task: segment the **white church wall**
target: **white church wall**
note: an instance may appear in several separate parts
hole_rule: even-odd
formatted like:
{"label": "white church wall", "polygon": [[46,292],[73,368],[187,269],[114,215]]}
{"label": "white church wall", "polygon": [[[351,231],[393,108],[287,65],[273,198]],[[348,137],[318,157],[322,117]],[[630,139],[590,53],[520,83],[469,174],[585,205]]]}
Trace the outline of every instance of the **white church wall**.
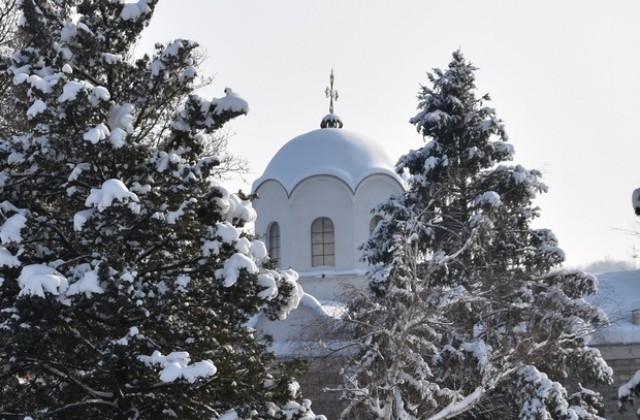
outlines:
{"label": "white church wall", "polygon": [[[294,227],[289,222],[289,206],[287,194],[281,184],[273,180],[269,180],[262,184],[258,190],[259,199],[254,201],[253,205],[258,215],[255,225],[255,231],[258,236],[268,246],[267,230],[273,221],[279,224],[281,240],[291,235],[291,231]],[[287,268],[291,266],[291,262],[281,260],[279,266],[283,268]]]}
{"label": "white church wall", "polygon": [[[353,207],[353,195],[347,185],[333,176],[314,176],[303,181],[295,187],[290,196],[289,219],[289,224],[295,228],[290,236],[283,243],[283,252],[291,256],[292,267],[299,271],[304,272],[314,270],[349,270],[354,268],[355,256],[353,242],[353,225],[352,221]],[[335,267],[312,267],[311,258],[311,225],[314,220],[321,217],[328,217],[333,222],[335,234]]]}
{"label": "white church wall", "polygon": [[[332,176],[315,176],[304,180],[296,186],[289,197],[280,183],[273,180],[265,181],[257,191],[260,198],[253,203],[259,216],[256,222],[256,233],[266,241],[266,232],[271,223],[276,222],[280,225],[281,249],[280,268],[292,267],[300,272],[319,272],[311,277],[332,272],[339,275],[352,274],[354,269],[362,271],[366,269],[366,264],[360,261],[360,245],[366,241],[369,236],[370,221],[375,216],[370,212],[379,202],[394,194],[402,193],[402,189],[397,180],[385,174],[374,174],[364,179],[358,186],[355,196],[349,187],[342,181]],[[336,266],[311,267],[311,224],[318,217],[329,217],[334,224]]]}

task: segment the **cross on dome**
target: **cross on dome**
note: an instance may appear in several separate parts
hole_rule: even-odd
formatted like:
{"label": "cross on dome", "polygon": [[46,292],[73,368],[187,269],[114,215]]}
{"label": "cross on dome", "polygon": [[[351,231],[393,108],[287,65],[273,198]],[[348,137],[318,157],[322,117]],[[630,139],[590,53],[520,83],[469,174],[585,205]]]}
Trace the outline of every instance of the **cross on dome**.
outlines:
{"label": "cross on dome", "polygon": [[338,91],[334,89],[333,84],[334,86],[334,76],[333,69],[331,69],[330,78],[330,86],[325,88],[325,93],[326,97],[331,99],[330,100],[329,113],[333,114],[334,110],[334,106],[333,102],[339,98]]}
{"label": "cross on dome", "polygon": [[325,88],[325,93],[326,97],[330,99],[329,110],[329,114],[324,117],[321,122],[321,128],[342,128],[343,124],[341,120],[338,116],[334,114],[334,100],[337,101],[339,96],[338,95],[338,91],[334,89],[334,76],[333,69],[331,69],[330,78],[330,86]]}

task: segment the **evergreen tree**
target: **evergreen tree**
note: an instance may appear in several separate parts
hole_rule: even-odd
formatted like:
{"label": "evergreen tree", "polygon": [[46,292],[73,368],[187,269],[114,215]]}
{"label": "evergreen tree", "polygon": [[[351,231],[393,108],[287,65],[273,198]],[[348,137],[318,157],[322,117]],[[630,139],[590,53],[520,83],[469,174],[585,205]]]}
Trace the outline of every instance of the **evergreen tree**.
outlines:
{"label": "evergreen tree", "polygon": [[220,159],[205,154],[216,131],[228,121],[249,111],[246,102],[227,88],[225,97],[209,101],[193,94],[197,62],[196,43],[180,39],[156,47],[155,56],[133,60],[132,47],[149,20],[158,0],[127,2],[123,0],[22,0],[21,45],[25,46],[2,58],[26,129],[17,121],[14,135],[0,138],[0,417],[5,418],[226,418],[315,418],[306,399],[301,401],[290,365],[275,364],[273,355],[257,340],[247,321],[261,312],[274,319],[284,317],[299,301],[301,292],[294,272],[272,270],[264,245],[249,235],[243,226],[256,217],[248,197],[231,194],[215,178]]}
{"label": "evergreen tree", "polygon": [[570,419],[599,419],[601,407],[598,394],[582,386],[588,383],[610,381],[611,371],[598,351],[585,346],[585,335],[607,319],[600,310],[584,302],[582,297],[595,291],[598,281],[589,274],[560,270],[564,256],[552,231],[530,227],[540,210],[531,204],[536,194],[546,191],[537,171],[510,164],[514,152],[501,121],[485,103],[489,96],[476,97],[474,75],[476,69],[457,51],[447,69],[428,74],[433,87],[422,87],[419,96],[419,113],[411,120],[427,143],[401,158],[396,171],[408,175],[408,190],[400,196],[390,198],[375,210],[384,218],[364,247],[364,260],[369,263],[370,293],[364,293],[351,304],[349,321],[361,345],[344,377],[349,403],[343,418],[420,419],[468,418],[473,419]]}

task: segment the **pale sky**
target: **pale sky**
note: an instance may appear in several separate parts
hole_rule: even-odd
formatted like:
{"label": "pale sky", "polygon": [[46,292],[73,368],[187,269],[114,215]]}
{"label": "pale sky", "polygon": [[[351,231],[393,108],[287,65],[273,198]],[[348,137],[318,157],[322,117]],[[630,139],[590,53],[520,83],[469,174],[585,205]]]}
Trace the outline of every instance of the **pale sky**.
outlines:
{"label": "pale sky", "polygon": [[541,170],[550,191],[536,200],[543,214],[535,226],[553,229],[567,255],[567,265],[580,265],[605,258],[631,260],[635,245],[640,253],[640,238],[624,231],[640,231],[631,204],[631,192],[640,185],[640,2],[633,0],[604,2],[588,0],[487,1],[363,0],[161,0],[139,47],[148,52],[153,44],[184,37],[199,42],[209,56],[200,72],[215,77],[214,83],[200,94],[206,97],[220,97],[228,85],[250,102],[250,114],[232,121],[231,151],[248,159],[251,171],[244,185],[240,180],[232,186],[250,190],[251,181],[261,175],[272,156],[291,138],[319,127],[320,119],[329,111],[324,92],[332,68],[339,97],[334,109],[348,129],[373,138],[386,146],[394,160],[424,143],[408,120],[416,113],[418,86],[428,83],[426,71],[447,66],[454,50],[459,49],[480,69],[477,73],[478,94],[489,93],[498,116],[503,120],[516,151],[514,163]]}

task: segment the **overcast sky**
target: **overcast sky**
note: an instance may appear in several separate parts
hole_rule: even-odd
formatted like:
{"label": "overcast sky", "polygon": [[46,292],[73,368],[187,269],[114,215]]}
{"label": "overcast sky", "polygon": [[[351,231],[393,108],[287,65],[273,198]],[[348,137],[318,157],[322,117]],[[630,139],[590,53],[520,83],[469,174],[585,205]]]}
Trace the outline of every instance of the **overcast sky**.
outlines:
{"label": "overcast sky", "polygon": [[447,66],[454,50],[459,49],[480,69],[477,73],[478,94],[489,93],[498,116],[503,119],[516,150],[515,162],[542,171],[550,192],[536,200],[543,213],[536,226],[553,229],[572,266],[606,258],[631,260],[635,245],[640,253],[640,238],[625,231],[639,231],[631,204],[631,191],[640,185],[640,1],[542,0],[533,1],[317,0],[161,0],[139,47],[148,52],[153,44],[185,37],[199,42],[209,55],[201,72],[215,77],[214,83],[202,93],[208,97],[222,97],[224,87],[231,87],[250,102],[250,115],[232,121],[231,150],[249,160],[251,171],[243,188],[247,192],[253,179],[259,177],[273,155],[291,138],[319,127],[320,119],[329,111],[324,92],[332,67],[339,96],[334,109],[349,129],[373,138],[385,145],[394,159],[424,143],[408,120],[416,113],[418,85],[428,83],[426,71]]}

